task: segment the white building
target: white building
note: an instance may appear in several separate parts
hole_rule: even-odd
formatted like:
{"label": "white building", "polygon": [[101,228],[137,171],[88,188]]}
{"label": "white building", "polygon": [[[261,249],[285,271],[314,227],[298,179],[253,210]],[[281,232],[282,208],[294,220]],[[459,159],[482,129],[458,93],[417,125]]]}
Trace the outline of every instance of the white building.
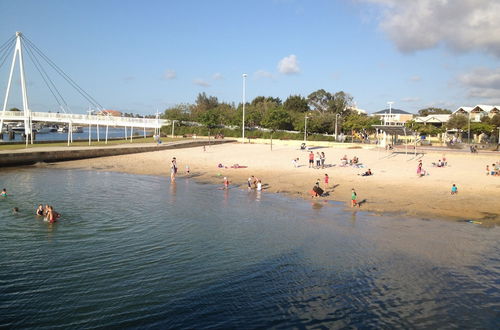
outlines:
{"label": "white building", "polygon": [[474,107],[461,107],[454,111],[453,114],[463,114],[470,117],[471,122],[480,122],[482,117],[487,116],[492,117],[496,114],[500,114],[500,106],[482,105],[477,105]]}

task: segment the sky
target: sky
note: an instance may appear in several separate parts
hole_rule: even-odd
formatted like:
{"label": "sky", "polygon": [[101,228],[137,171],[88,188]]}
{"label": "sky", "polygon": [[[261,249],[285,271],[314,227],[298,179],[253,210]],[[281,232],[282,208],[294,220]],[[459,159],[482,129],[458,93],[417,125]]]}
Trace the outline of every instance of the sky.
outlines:
{"label": "sky", "polygon": [[[473,106],[479,104],[500,105],[500,1],[490,0],[213,0],[154,1],[124,0],[0,0],[0,46],[20,31],[52,61],[105,108],[141,114],[151,114],[182,103],[193,103],[200,92],[215,96],[222,102],[239,103],[243,97],[243,73],[247,74],[245,91],[247,102],[260,95],[278,97],[284,101],[290,94],[306,96],[320,88],[332,92],[343,91],[349,93],[358,107],[371,113],[388,107],[387,102],[394,102],[393,107],[414,113],[425,107],[440,107],[454,110],[461,106]],[[30,107],[34,111],[57,111],[58,104],[25,51],[24,58]],[[90,104],[44,63],[45,69],[74,113],[84,113]],[[7,107],[21,107],[18,68]],[[4,98],[12,54],[0,68],[0,98]]]}

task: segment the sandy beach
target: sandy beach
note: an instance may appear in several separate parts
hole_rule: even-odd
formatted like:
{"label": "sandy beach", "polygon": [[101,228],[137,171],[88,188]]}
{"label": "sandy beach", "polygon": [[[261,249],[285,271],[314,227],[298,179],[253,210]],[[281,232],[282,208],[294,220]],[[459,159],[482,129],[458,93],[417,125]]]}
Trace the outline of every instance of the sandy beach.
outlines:
{"label": "sandy beach", "polygon": [[[231,143],[223,145],[211,146],[204,151],[202,147],[160,151],[136,154],[80,160],[58,163],[52,166],[59,168],[72,168],[120,172],[162,176],[169,181],[170,163],[172,157],[176,157],[179,169],[178,177],[189,176],[196,180],[223,185],[223,176],[227,176],[234,188],[247,189],[247,178],[252,175],[262,180],[266,193],[282,193],[320,202],[324,200],[333,200],[343,202],[346,208],[350,208],[351,189],[355,187],[360,201],[364,201],[359,210],[379,213],[394,212],[431,219],[439,218],[456,220],[463,219],[481,220],[485,224],[500,224],[500,177],[486,176],[485,166],[500,160],[499,153],[484,153],[474,154],[450,152],[444,155],[447,160],[448,166],[441,168],[433,167],[432,163],[437,161],[443,157],[443,153],[431,152],[421,155],[398,153],[357,148],[350,149],[344,148],[313,147],[312,152],[325,152],[327,168],[323,169],[313,169],[308,167],[308,152],[300,149],[298,145],[274,145],[271,152],[270,145]],[[364,168],[340,167],[340,160],[344,154],[349,158],[358,157]],[[314,185],[318,178],[328,195],[327,197],[313,198],[308,192]],[[418,178],[416,170],[420,159],[428,175]],[[458,186],[458,195],[450,195],[452,183]],[[359,175],[370,168],[374,176],[364,177]],[[325,188],[324,179],[325,172],[330,178],[329,186]],[[299,167],[295,168],[292,163],[293,158],[299,158]],[[230,168],[235,164],[248,167],[244,168]],[[190,169],[190,175],[185,174],[186,164]],[[217,164],[223,164],[224,168],[219,168]]]}

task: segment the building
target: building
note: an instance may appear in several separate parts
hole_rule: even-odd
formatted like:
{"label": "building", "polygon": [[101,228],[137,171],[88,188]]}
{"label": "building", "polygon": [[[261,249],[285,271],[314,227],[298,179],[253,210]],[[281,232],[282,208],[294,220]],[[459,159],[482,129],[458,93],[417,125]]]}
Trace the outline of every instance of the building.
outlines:
{"label": "building", "polygon": [[352,111],[352,112],[357,114],[360,115],[366,115],[367,113],[367,111],[359,108],[355,106],[350,106],[352,107],[347,107],[346,110]]}
{"label": "building", "polygon": [[414,118],[415,122],[418,123],[426,124],[430,124],[437,127],[441,127],[444,126],[449,119],[451,115],[452,114],[433,114],[435,115],[419,116]]}
{"label": "building", "polygon": [[371,116],[380,117],[381,122],[385,125],[404,125],[408,121],[413,119],[413,114],[410,113],[403,110],[397,109],[385,109],[373,113]]}
{"label": "building", "polygon": [[115,110],[103,110],[99,113],[103,115],[108,115],[113,116],[120,117],[122,116],[122,112]]}
{"label": "building", "polygon": [[471,122],[480,122],[482,117],[487,116],[492,117],[495,115],[500,113],[500,106],[482,105],[477,105],[474,107],[461,107],[454,111],[453,114],[462,114],[470,117]]}

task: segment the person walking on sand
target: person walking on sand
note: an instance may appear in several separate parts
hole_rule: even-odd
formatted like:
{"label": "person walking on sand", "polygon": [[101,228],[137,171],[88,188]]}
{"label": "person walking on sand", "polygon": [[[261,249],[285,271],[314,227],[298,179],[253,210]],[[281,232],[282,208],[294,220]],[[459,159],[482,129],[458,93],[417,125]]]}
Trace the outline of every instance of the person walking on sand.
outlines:
{"label": "person walking on sand", "polygon": [[310,151],[309,156],[309,168],[313,167],[314,165],[314,155],[313,151]]}
{"label": "person walking on sand", "polygon": [[354,188],[352,188],[351,199],[351,207],[355,207],[357,205],[359,207],[360,207],[359,203],[357,201],[357,193],[356,193]]}
{"label": "person walking on sand", "polygon": [[324,169],[325,165],[325,161],[326,157],[324,152],[321,152],[320,159],[321,164],[321,168]]}
{"label": "person walking on sand", "polygon": [[456,185],[457,184],[453,184],[451,188],[451,194],[453,195],[458,194],[458,189]]}
{"label": "person walking on sand", "polygon": [[325,185],[325,189],[328,188],[329,180],[329,178],[328,174],[325,173],[324,180]]}

